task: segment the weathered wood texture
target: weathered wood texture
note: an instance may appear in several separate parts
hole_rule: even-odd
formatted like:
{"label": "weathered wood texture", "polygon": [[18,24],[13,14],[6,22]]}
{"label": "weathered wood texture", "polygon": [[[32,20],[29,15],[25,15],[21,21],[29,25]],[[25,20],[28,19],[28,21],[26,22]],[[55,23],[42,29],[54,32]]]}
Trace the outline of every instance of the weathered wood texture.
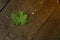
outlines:
{"label": "weathered wood texture", "polygon": [[4,7],[5,3],[2,3],[0,0],[0,10]]}
{"label": "weathered wood texture", "polygon": [[43,26],[39,31],[33,38],[33,40],[60,40],[60,5],[59,5],[56,10],[55,10],[53,14],[50,18],[49,20],[48,18],[48,22],[47,20],[46,24],[43,25]]}
{"label": "weathered wood texture", "polygon": [[[37,5],[35,5],[35,7],[34,7],[34,5],[33,5],[33,8],[31,9],[32,11],[31,10],[29,15],[30,15],[30,23],[28,25],[30,25],[30,26],[27,26],[27,30],[28,32],[27,32],[28,40],[31,40],[32,37],[34,36],[37,31],[41,28],[41,26],[44,24],[45,21],[47,20],[47,18],[49,18],[51,14],[52,15],[53,12],[55,9],[57,7],[56,0],[54,0],[52,1],[52,0],[48,0],[47,3],[45,5],[44,4],[41,4],[44,5],[44,7],[40,8],[40,5],[38,5],[39,3],[38,3],[40,0],[39,1],[37,0],[36,2],[38,3]],[[33,8],[36,8],[37,12],[35,13],[35,15],[33,15],[30,13],[35,10]],[[38,7],[36,8],[36,6]],[[44,3],[44,1],[43,2]],[[38,2],[37,1],[38,1]],[[38,5],[38,6],[37,5]]]}
{"label": "weathered wood texture", "polygon": [[[59,30],[59,27],[56,27],[57,25],[59,25],[59,22],[58,19],[59,19],[59,14],[60,12],[59,12],[59,8],[60,6],[58,7],[59,4],[57,4],[57,0],[10,0],[10,2],[6,5],[6,7],[0,12],[0,40],[45,40],[46,39],[46,40],[54,40],[55,37],[55,35],[59,35],[59,31],[56,31]],[[10,21],[11,21],[11,18],[10,19],[12,13],[16,12],[17,10],[19,10],[19,9],[25,12],[25,13],[29,15],[29,21],[28,24],[24,26],[15,26],[15,25],[12,25]],[[52,37],[50,38],[51,35],[53,36],[53,38]],[[32,14],[33,11],[34,15]],[[55,11],[55,10],[58,10],[58,11]],[[54,25],[54,23],[56,24]],[[51,32],[53,33],[51,34]],[[51,15],[53,15],[51,16]],[[55,19],[57,19],[55,20]],[[55,21],[57,21],[55,22]],[[54,27],[54,26],[56,26]],[[54,28],[56,28],[54,29]],[[58,8],[57,8],[58,7]],[[55,13],[54,13],[55,12]],[[58,12],[59,12],[59,13]],[[58,13],[58,14],[57,13]],[[56,17],[55,17],[56,16]],[[51,17],[51,18],[50,17]],[[46,24],[45,24],[46,23]],[[45,25],[44,24],[45,24]],[[56,30],[55,29],[56,29]],[[47,38],[48,37],[48,38]],[[57,38],[56,39],[57,39]]]}
{"label": "weathered wood texture", "polygon": [[0,0],[0,12],[4,9],[9,2],[11,0]]}

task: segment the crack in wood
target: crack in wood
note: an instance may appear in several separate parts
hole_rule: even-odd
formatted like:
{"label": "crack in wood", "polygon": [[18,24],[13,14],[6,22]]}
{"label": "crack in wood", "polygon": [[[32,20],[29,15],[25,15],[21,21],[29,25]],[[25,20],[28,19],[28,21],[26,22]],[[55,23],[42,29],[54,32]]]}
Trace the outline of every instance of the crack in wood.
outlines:
{"label": "crack in wood", "polygon": [[0,9],[0,13],[7,5],[10,1],[11,0],[8,0],[1,10]]}

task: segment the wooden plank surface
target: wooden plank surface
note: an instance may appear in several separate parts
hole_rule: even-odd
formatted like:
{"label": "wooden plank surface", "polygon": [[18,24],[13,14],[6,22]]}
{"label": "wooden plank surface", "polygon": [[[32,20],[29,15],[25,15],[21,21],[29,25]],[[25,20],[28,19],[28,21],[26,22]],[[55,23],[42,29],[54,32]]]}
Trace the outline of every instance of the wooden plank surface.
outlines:
{"label": "wooden plank surface", "polygon": [[4,6],[5,4],[0,1],[0,11]]}
{"label": "wooden plank surface", "polygon": [[[52,13],[55,9],[57,6],[56,0],[51,1],[53,0],[11,0],[8,4],[4,9],[4,11],[3,9],[1,13],[0,11],[0,31],[1,29],[0,34],[0,40],[31,40],[32,38],[38,30],[39,28],[40,30],[41,24],[42,26],[47,19]],[[12,25],[10,21],[11,21],[11,17],[10,19],[12,13],[18,11],[16,10],[20,10],[19,9],[23,11],[29,15],[29,20],[28,24],[24,26],[20,26],[18,27],[14,25]],[[34,15],[31,13],[34,12]]]}
{"label": "wooden plank surface", "polygon": [[[28,11],[30,17],[29,22],[27,25],[27,40],[31,40],[31,39],[39,29],[44,23],[47,19],[52,13],[55,9],[57,7],[56,0],[51,1],[53,0],[49,0],[45,1],[46,2],[48,2],[44,5],[44,0],[43,2],[42,0],[43,4],[41,5],[39,5],[40,0],[37,0],[35,4],[35,5],[32,6],[30,10],[31,11]],[[37,10],[33,16],[31,13],[34,12],[35,8]],[[38,5],[38,6],[37,7],[37,5]]]}
{"label": "wooden plank surface", "polygon": [[[8,5],[2,10],[2,12],[0,12],[0,29],[1,31],[0,31],[0,40],[26,40],[26,35],[25,34],[26,27],[19,26],[19,27],[15,26],[10,23],[11,20],[10,19],[11,16],[10,15],[11,15],[11,13],[15,12],[20,9],[23,10],[25,13],[29,8],[28,8],[29,6],[28,5],[32,5],[34,1],[30,0],[28,1],[28,0],[24,0],[22,1],[22,0],[12,0],[8,3]],[[29,3],[32,2],[32,4]],[[27,3],[26,2],[27,2]],[[27,9],[27,10],[26,9]],[[26,11],[25,10],[26,10]]]}
{"label": "wooden plank surface", "polygon": [[0,0],[0,13],[8,3],[10,0]]}
{"label": "wooden plank surface", "polygon": [[[24,33],[24,28],[23,27],[19,27],[11,25],[10,20],[10,16],[12,12],[16,12],[16,10],[18,10],[20,8],[20,4],[23,4],[19,2],[22,2],[19,0],[20,1],[15,0],[11,0],[8,4],[2,11],[1,13],[0,11],[0,40],[15,40],[13,39],[18,40],[25,40],[24,35],[23,37]],[[16,8],[16,7],[17,7],[18,8]],[[19,30],[19,28],[20,28],[20,29]]]}
{"label": "wooden plank surface", "polygon": [[50,18],[51,19],[47,19],[49,20],[45,23],[47,24],[44,24],[44,25],[39,31],[33,38],[32,40],[60,40],[60,3],[59,5],[56,9],[53,14]]}

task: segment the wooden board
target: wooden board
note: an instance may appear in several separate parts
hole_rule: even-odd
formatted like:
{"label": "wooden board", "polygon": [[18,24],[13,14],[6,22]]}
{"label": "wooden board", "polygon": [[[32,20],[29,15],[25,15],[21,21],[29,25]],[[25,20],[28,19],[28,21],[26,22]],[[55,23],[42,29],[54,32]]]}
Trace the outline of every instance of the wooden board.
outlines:
{"label": "wooden board", "polygon": [[51,17],[50,17],[46,23],[45,25],[44,23],[44,25],[39,31],[33,38],[32,40],[60,40],[60,3],[58,6]]}
{"label": "wooden board", "polygon": [[[0,34],[0,40],[31,40],[32,38],[39,29],[40,29],[41,25],[45,24],[44,23],[47,19],[52,13],[55,9],[57,7],[56,0],[51,1],[53,0],[11,0],[8,4],[4,9],[4,11],[3,9],[1,13],[0,14],[0,25],[1,23],[0,28],[1,32],[0,30],[1,34],[0,32],[1,36]],[[20,27],[13,25],[12,25],[10,21],[11,21],[11,14],[17,11],[18,9],[19,11],[19,9],[23,11],[29,15],[29,21],[27,25],[23,26],[18,26]],[[32,12],[36,13],[33,15]],[[42,2],[42,3],[41,4],[41,2]],[[34,11],[35,10],[37,11]]]}
{"label": "wooden board", "polygon": [[4,9],[7,4],[8,4],[9,0],[0,0],[0,12]]}
{"label": "wooden board", "polygon": [[[39,2],[42,0],[37,0],[36,2],[31,8],[28,12],[29,14],[29,19],[30,17],[29,22],[27,25],[27,39],[30,40],[31,40],[31,39],[40,28],[44,23],[47,19],[52,13],[55,9],[57,7],[56,0],[52,0],[54,1],[50,0],[44,1],[47,2],[46,5],[43,0],[43,3],[40,7]],[[32,11],[33,13],[35,9],[37,10],[34,15],[32,15]]]}
{"label": "wooden board", "polygon": [[[23,0],[23,1],[22,0],[12,0],[8,3],[8,5],[2,10],[2,12],[0,12],[0,29],[1,31],[0,31],[0,40],[14,40],[15,39],[15,40],[26,40],[26,35],[25,34],[26,27],[19,26],[19,27],[12,25],[10,22],[11,21],[10,18],[12,13],[16,12],[18,10],[20,9],[20,10],[22,10],[25,12],[28,10],[28,7],[27,6],[30,4],[29,2],[31,2],[32,1],[33,4],[33,1],[31,0],[31,1],[28,1],[28,0]],[[23,4],[25,7],[23,7]],[[27,4],[26,4],[27,1]],[[25,8],[27,8],[25,9]],[[32,5],[32,4],[31,4]],[[26,10],[27,9],[27,10]],[[26,11],[25,11],[26,10]]]}

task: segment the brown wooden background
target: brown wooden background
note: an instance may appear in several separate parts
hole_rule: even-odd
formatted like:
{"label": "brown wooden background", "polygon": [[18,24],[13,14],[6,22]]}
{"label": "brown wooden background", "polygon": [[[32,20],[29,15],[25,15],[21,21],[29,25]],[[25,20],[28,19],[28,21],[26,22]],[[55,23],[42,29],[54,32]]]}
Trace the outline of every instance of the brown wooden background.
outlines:
{"label": "brown wooden background", "polygon": [[[11,0],[8,2],[9,1],[3,2],[0,1],[0,11],[3,7],[3,9],[0,13],[0,40],[60,40],[60,4],[58,3],[59,1],[57,3],[57,0]],[[10,21],[11,20],[10,16],[11,17],[10,15],[18,10],[19,10],[19,9],[23,11],[29,15],[29,21],[27,25],[23,26],[22,25],[18,26],[12,25]],[[34,12],[34,15],[31,13]]]}

